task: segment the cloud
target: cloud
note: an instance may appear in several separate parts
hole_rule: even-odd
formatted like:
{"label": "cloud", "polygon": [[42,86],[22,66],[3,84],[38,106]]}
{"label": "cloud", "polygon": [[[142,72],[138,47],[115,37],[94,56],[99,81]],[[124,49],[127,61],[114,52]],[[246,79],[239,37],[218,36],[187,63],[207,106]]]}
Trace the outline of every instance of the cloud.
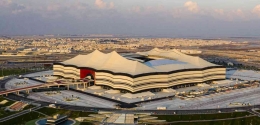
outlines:
{"label": "cloud", "polygon": [[115,8],[114,7],[114,3],[112,2],[110,2],[109,7],[111,9]]}
{"label": "cloud", "polygon": [[255,6],[252,11],[252,13],[257,14],[260,18],[260,4],[256,6]]}
{"label": "cloud", "polygon": [[199,12],[199,7],[196,2],[188,1],[186,3],[185,1],[184,7],[185,7],[191,12],[195,13]]}
{"label": "cloud", "polygon": [[95,5],[100,9],[104,9],[108,8],[109,9],[113,9],[114,7],[114,3],[113,2],[107,3],[102,0],[95,0]]}
{"label": "cloud", "polygon": [[222,9],[215,9],[214,12],[219,15],[224,15],[224,10]]}
{"label": "cloud", "polygon": [[184,16],[184,14],[183,9],[174,8],[173,10],[172,8],[171,14],[173,18],[180,18]]}
{"label": "cloud", "polygon": [[83,10],[87,9],[88,5],[88,4],[80,2],[76,1],[78,2],[75,2],[73,5],[72,3],[70,7],[75,8],[77,10]]}
{"label": "cloud", "polygon": [[16,3],[11,0],[0,0],[0,14],[16,14],[20,13],[29,9],[29,7],[25,6],[26,5]]}
{"label": "cloud", "polygon": [[130,13],[135,14],[133,13],[144,15],[142,16],[147,15],[153,15],[157,14],[162,15],[169,14],[168,9],[166,8],[162,5],[159,5],[155,6],[145,6],[147,7],[139,6],[133,6],[132,8],[128,9]]}
{"label": "cloud", "polygon": [[236,16],[237,16],[241,18],[245,18],[245,14],[244,13],[241,9],[238,9],[233,12]]}
{"label": "cloud", "polygon": [[26,10],[26,6],[25,6],[22,4],[12,4],[11,9],[12,7],[12,13],[15,14],[21,13],[22,11]]}
{"label": "cloud", "polygon": [[55,11],[59,10],[61,6],[57,4],[52,4],[47,6],[47,11]]}
{"label": "cloud", "polygon": [[252,19],[252,14],[251,16],[250,12],[240,9],[229,10],[217,9],[212,10],[214,11],[207,10],[211,13],[208,13],[213,17],[217,19],[219,19],[227,21],[233,21],[242,20],[244,21]]}
{"label": "cloud", "polygon": [[99,8],[104,9],[102,8],[106,8],[107,4],[102,0],[95,0],[95,5]]}
{"label": "cloud", "polygon": [[141,12],[141,7],[139,6],[134,6],[130,9],[129,10],[130,12],[139,13]]}
{"label": "cloud", "polygon": [[0,0],[0,6],[6,7],[7,6],[11,4],[12,2],[12,0]]}

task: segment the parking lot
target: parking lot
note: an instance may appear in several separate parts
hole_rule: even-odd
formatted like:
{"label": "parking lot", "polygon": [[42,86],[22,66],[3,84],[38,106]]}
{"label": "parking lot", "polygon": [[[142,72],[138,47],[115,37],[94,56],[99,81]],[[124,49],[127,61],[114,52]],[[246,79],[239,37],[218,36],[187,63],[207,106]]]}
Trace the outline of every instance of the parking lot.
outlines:
{"label": "parking lot", "polygon": [[[141,109],[147,109],[145,110],[151,109],[155,109],[159,106],[167,107],[167,109],[175,110],[198,109],[202,109],[221,108],[225,108],[230,107],[230,103],[238,102],[241,103],[249,103],[252,105],[260,104],[260,88],[258,87],[249,87],[247,88],[237,89],[224,92],[217,93],[193,98],[187,98],[183,99],[177,97],[172,100],[168,100],[166,99],[155,102],[145,103],[141,105],[143,106],[138,108]],[[237,106],[241,106],[243,105],[239,105]]]}

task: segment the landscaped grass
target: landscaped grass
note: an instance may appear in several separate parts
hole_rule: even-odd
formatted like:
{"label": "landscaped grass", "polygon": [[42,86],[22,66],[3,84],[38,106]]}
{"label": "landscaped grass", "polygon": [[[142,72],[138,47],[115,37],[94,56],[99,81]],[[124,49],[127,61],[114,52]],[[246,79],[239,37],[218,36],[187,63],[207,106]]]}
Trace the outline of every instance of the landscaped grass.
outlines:
{"label": "landscaped grass", "polygon": [[3,105],[0,104],[0,108],[4,107],[9,106],[14,103],[14,101],[3,98],[3,96],[0,96],[0,102],[4,100],[5,100],[9,101]]}
{"label": "landscaped grass", "polygon": [[5,111],[4,109],[0,109],[0,118],[3,118],[13,114],[18,113],[16,112]]}
{"label": "landscaped grass", "polygon": [[86,112],[78,111],[74,111],[63,109],[59,109],[44,107],[45,108],[40,108],[42,109],[36,110],[50,116],[57,114],[65,114],[69,116],[70,118],[85,117],[86,117],[90,114],[97,114],[93,112]]}
{"label": "landscaped grass", "polygon": [[27,122],[27,123],[24,124],[26,125],[35,125],[35,122],[41,119],[40,117],[39,119],[35,119]]}
{"label": "landscaped grass", "polygon": [[89,122],[80,122],[80,125],[95,125],[93,123]]}
{"label": "landscaped grass", "polygon": [[43,117],[44,117],[44,116],[36,112],[31,112],[26,114],[25,114],[21,116],[14,118],[4,122],[0,123],[2,125],[23,125],[29,121]]}
{"label": "landscaped grass", "polygon": [[[0,105],[0,109],[1,107],[0,112],[0,118],[3,118],[16,113],[21,112],[19,111],[14,111],[12,112],[3,110],[5,109],[5,107],[9,106],[14,103],[14,101],[6,99],[2,97],[0,97],[0,102],[3,100],[7,100],[8,102],[6,104],[2,105]],[[31,105],[27,105],[26,108],[25,106],[23,110],[20,111],[26,110],[34,107],[36,106]]]}
{"label": "landscaped grass", "polygon": [[[4,76],[13,75],[18,75],[26,73],[29,73],[33,71],[40,71],[44,69],[32,69],[33,68],[30,69],[16,68],[12,69],[3,69],[3,73],[1,68],[0,71],[0,77]],[[45,69],[49,69],[47,68],[46,68]],[[50,69],[52,69],[51,67]]]}
{"label": "landscaped grass", "polygon": [[251,114],[247,112],[235,112],[233,113],[226,113],[210,114],[201,114],[185,115],[152,115],[158,117],[158,119],[162,120],[166,120],[167,122],[178,121],[182,121],[199,120],[208,120],[219,119],[230,118],[241,117],[246,116]]}
{"label": "landscaped grass", "polygon": [[1,118],[17,113],[15,112],[5,111],[5,109],[4,111],[5,107],[9,106],[14,103],[14,101],[8,100],[4,98],[1,96],[0,98],[0,102],[4,100],[7,100],[8,102],[2,105],[0,103],[0,118]]}
{"label": "landscaped grass", "polygon": [[[65,114],[69,116],[69,117],[75,119],[73,118],[82,117],[86,117],[90,114],[97,114],[93,112],[86,112],[78,111],[74,111],[63,109],[58,109],[45,107],[43,108],[42,108],[38,110],[36,110],[47,115],[52,116],[56,114]],[[82,125],[94,125],[90,122],[80,122],[77,124]]]}
{"label": "landscaped grass", "polygon": [[22,109],[25,110],[30,109],[36,107],[33,105],[28,105]]}
{"label": "landscaped grass", "polygon": [[[76,121],[75,125],[94,125],[92,123],[88,122],[80,122]],[[41,119],[40,117],[39,119],[35,119],[27,122],[27,123],[24,124],[26,125],[35,125],[35,122]]]}
{"label": "landscaped grass", "polygon": [[[0,78],[1,76],[8,76],[8,75],[17,75],[17,74],[22,74],[27,72],[30,72],[28,70],[24,70],[24,69],[18,69],[17,67],[16,69],[4,69],[2,73],[2,70],[0,70],[1,71],[0,73]],[[3,74],[2,74],[3,73]]]}
{"label": "landscaped grass", "polygon": [[3,118],[8,116],[22,111],[25,110],[35,107],[36,106],[31,105],[27,105],[23,110],[19,111],[12,111],[14,112],[9,111],[5,111],[4,108],[4,107],[0,109],[0,118]]}

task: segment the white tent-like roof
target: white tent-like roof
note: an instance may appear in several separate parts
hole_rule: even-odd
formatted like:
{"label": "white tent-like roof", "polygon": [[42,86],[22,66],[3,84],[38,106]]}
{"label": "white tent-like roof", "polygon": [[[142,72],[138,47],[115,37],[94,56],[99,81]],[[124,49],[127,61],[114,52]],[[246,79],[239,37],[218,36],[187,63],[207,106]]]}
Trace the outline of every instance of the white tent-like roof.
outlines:
{"label": "white tent-like roof", "polygon": [[117,73],[126,73],[132,75],[136,75],[144,73],[152,72],[156,72],[156,70],[144,64],[137,61],[135,61],[129,60],[123,57],[116,52],[114,51],[110,53],[105,54],[97,50],[95,50],[95,51],[87,55],[79,55],[73,58],[66,61],[62,62],[62,64],[69,65],[74,65],[78,67],[85,67],[92,68],[98,70],[106,70],[111,71]]}
{"label": "white tent-like roof", "polygon": [[[193,68],[194,66],[198,68],[202,68],[211,66],[215,66],[217,65],[208,62],[198,57],[190,56],[182,53],[175,49],[166,51],[167,50],[163,50],[156,48],[155,48],[151,50],[146,52],[137,52],[137,54],[138,54],[150,57],[155,57],[160,58],[158,57],[169,59],[187,63],[190,65],[186,65],[187,67],[188,68]],[[185,66],[185,65],[181,64],[184,66]]]}
{"label": "white tent-like roof", "polygon": [[70,59],[60,63],[66,65],[74,65],[72,66],[91,68],[97,70],[103,70],[110,71],[116,73],[125,73],[133,76],[136,75],[148,73],[153,73],[168,72],[176,70],[196,68],[203,68],[213,66],[218,66],[216,65],[208,62],[198,57],[195,57],[184,54],[176,50],[172,50],[168,51],[162,50],[155,48],[155,49],[145,52],[138,52],[137,54],[150,57],[155,57],[166,58],[164,59],[154,60],[147,62],[144,63],[133,60],[130,60],[120,55],[116,52],[114,51],[106,54],[96,50],[91,53],[87,55],[79,55],[71,59]]}

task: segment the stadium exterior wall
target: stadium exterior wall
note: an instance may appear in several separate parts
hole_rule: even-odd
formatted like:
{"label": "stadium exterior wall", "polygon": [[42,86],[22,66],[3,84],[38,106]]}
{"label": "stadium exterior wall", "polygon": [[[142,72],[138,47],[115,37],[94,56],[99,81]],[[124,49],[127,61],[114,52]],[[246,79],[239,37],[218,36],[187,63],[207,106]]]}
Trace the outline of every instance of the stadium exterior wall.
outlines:
{"label": "stadium exterior wall", "polygon": [[95,71],[87,69],[80,69],[80,79],[82,79],[89,75],[92,75],[90,76],[94,77],[95,80]]}
{"label": "stadium exterior wall", "polygon": [[97,70],[92,68],[86,67],[79,67],[72,65],[66,65],[59,63],[54,63],[54,75],[59,76],[66,78],[83,79],[88,73],[94,76],[96,85],[101,85],[108,86],[115,89],[126,90],[133,93],[145,90],[159,88],[166,88],[174,86],[187,84],[192,83],[200,83],[209,81],[222,80],[226,79],[226,71],[225,67],[221,66],[214,66],[198,69],[200,68],[191,69],[187,69],[177,70],[169,72],[154,72],[136,75],[134,75],[123,73],[115,73],[111,71],[107,70]]}

